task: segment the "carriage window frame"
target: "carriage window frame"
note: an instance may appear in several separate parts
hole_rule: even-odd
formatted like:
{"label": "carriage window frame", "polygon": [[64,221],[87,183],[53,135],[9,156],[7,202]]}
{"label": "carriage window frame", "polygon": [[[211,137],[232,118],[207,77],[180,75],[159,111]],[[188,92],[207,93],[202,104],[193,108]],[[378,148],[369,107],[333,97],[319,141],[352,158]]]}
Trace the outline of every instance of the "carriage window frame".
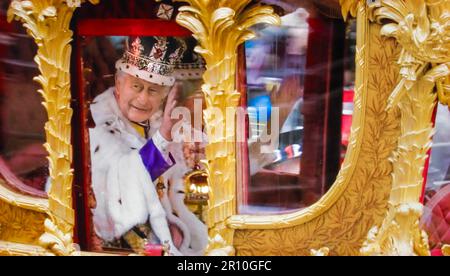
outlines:
{"label": "carriage window frame", "polygon": [[[48,153],[44,146],[46,139],[45,125],[48,120],[48,115],[46,110],[41,104],[44,100],[42,96],[37,92],[40,87],[38,83],[33,81],[33,77],[38,74],[38,67],[34,60],[34,52],[37,51],[37,47],[31,37],[26,34],[25,28],[18,22],[7,22],[6,16],[0,14],[0,21],[3,25],[0,28],[0,32],[4,33],[5,37],[4,44],[0,45],[0,74],[2,74],[0,81],[0,105],[6,105],[6,99],[12,91],[5,91],[10,84],[8,79],[11,69],[9,66],[18,66],[13,71],[22,70],[30,82],[28,89],[24,91],[28,98],[32,97],[35,109],[30,109],[19,112],[22,118],[27,112],[31,112],[25,117],[42,119],[38,125],[28,125],[24,128],[29,131],[34,127],[34,133],[18,133],[16,129],[12,131],[6,127],[13,123],[5,124],[5,119],[8,115],[5,109],[0,110],[1,117],[6,116],[0,120],[0,127],[1,137],[9,140],[15,136],[24,144],[16,148],[10,156],[4,154],[4,140],[0,144],[0,181],[6,188],[18,193],[38,199],[48,200],[48,195],[46,189],[49,182],[49,174]],[[38,164],[37,160],[44,160],[45,166],[28,171],[25,175],[19,175],[9,163],[9,158],[13,159],[18,156],[15,151],[19,152],[22,151],[22,156],[28,153],[28,157],[21,157],[21,163]],[[25,57],[20,50],[15,50],[11,54],[11,49],[17,46],[18,41],[22,42],[22,46],[29,47]],[[28,181],[32,180],[33,175],[38,181],[31,186]],[[17,57],[8,56],[10,54],[19,56]]]}
{"label": "carriage window frame", "polygon": [[[71,75],[72,91],[72,107],[74,111],[73,121],[72,136],[74,151],[73,167],[77,173],[74,175],[73,188],[75,212],[74,242],[80,245],[82,250],[93,252],[99,251],[93,248],[93,241],[92,237],[93,229],[91,210],[89,206],[89,198],[91,191],[91,162],[90,158],[89,117],[90,102],[86,99],[86,95],[83,72],[81,39],[88,37],[129,36],[162,36],[187,37],[193,35],[190,31],[179,25],[173,20],[151,19],[144,19],[114,18],[100,19],[84,18],[76,21],[73,39],[74,50],[72,56],[72,66],[71,70],[74,74]],[[114,254],[120,254],[120,252],[114,252]]]}
{"label": "carriage window frame", "polygon": [[[348,58],[345,54],[345,47],[348,41],[345,36],[345,29],[348,24],[341,19],[333,19],[324,15],[320,15],[318,24],[328,30],[326,35],[329,51],[325,51],[322,57],[318,54],[313,53],[315,47],[310,45],[311,41],[317,44],[322,36],[314,37],[309,34],[308,39],[307,57],[310,63],[306,65],[311,67],[325,61],[327,67],[326,74],[322,76],[317,75],[309,76],[309,80],[305,77],[304,86],[308,85],[310,90],[313,90],[322,87],[325,91],[326,98],[322,104],[325,108],[323,112],[315,112],[320,115],[323,122],[321,129],[323,134],[319,143],[318,147],[322,149],[323,162],[320,166],[321,175],[316,178],[323,190],[321,197],[323,197],[332,186],[340,169],[342,159],[340,146],[341,142],[341,131],[344,89],[344,73],[345,69],[343,63],[334,64],[341,59]],[[246,205],[251,206],[248,202],[249,198],[249,186],[251,183],[250,173],[248,171],[250,166],[247,140],[243,143],[237,143],[236,147],[237,155],[237,210],[239,215],[282,215],[288,213],[294,213],[304,208],[308,208],[317,202],[303,208],[295,209],[287,209],[282,211],[270,212],[245,210]],[[248,99],[245,45],[239,47],[238,57],[237,88],[241,95],[241,99],[240,108],[248,109]],[[244,135],[248,140],[249,130],[249,119],[247,114],[245,120],[238,120],[238,128],[245,129]],[[338,91],[331,99],[331,91]],[[342,45],[342,49],[339,49],[333,45]],[[299,182],[303,175],[299,174],[297,178]],[[331,160],[332,158],[334,162],[325,162],[324,160]],[[302,157],[301,163],[307,161]],[[322,82],[318,82],[317,79],[322,79]],[[305,107],[305,109],[311,110],[311,108]],[[317,87],[314,87],[314,81]],[[312,113],[308,115],[313,117]],[[336,124],[340,124],[338,128]]]}

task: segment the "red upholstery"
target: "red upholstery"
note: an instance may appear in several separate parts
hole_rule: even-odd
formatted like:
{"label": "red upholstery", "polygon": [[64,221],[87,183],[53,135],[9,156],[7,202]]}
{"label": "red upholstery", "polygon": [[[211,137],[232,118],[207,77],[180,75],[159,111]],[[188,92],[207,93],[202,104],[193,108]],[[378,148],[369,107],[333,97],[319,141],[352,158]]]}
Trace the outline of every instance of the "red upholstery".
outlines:
{"label": "red upholstery", "polygon": [[440,248],[444,244],[450,244],[450,185],[447,185],[437,192],[433,197],[426,205],[424,215],[422,219],[422,223],[425,230],[427,231],[432,249]]}
{"label": "red upholstery", "polygon": [[441,249],[435,249],[431,250],[431,256],[434,256],[439,257],[443,256],[443,253]]}

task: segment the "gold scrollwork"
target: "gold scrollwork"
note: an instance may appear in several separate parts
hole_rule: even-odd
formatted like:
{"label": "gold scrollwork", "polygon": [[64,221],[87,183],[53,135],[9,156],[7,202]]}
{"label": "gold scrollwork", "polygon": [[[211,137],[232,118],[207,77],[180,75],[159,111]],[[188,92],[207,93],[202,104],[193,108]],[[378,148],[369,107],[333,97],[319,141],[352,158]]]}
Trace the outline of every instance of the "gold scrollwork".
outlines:
{"label": "gold scrollwork", "polygon": [[[38,51],[35,59],[41,74],[33,79],[43,86],[38,92],[43,96],[44,100],[43,104],[47,111],[49,119],[45,126],[47,142],[45,146],[49,154],[49,172],[52,185],[49,195],[49,210],[45,225],[45,233],[39,241],[42,246],[57,255],[67,255],[73,253],[73,247],[66,247],[71,244],[74,221],[74,211],[72,207],[72,187],[73,171],[71,167],[72,158],[71,135],[71,120],[73,111],[70,106],[70,62],[71,48],[70,43],[73,33],[68,27],[74,11],[84,1],[78,0],[21,1],[13,0],[8,10],[8,20],[20,20],[30,36],[34,39],[38,47]],[[55,237],[54,242],[49,242],[51,236]],[[91,3],[98,3],[98,0],[90,0]],[[64,239],[59,238],[62,234]]]}
{"label": "gold scrollwork", "polygon": [[207,70],[203,75],[204,80],[203,91],[207,107],[204,113],[205,123],[208,127],[208,145],[206,149],[206,164],[211,190],[210,199],[208,205],[207,218],[210,240],[207,252],[211,255],[230,255],[234,253],[233,244],[233,230],[226,226],[225,220],[236,213],[236,175],[235,130],[234,123],[227,122],[225,116],[217,117],[217,113],[225,114],[239,105],[240,95],[236,90],[235,78],[236,80],[237,49],[239,45],[255,36],[250,27],[259,23],[280,24],[280,18],[273,13],[273,8],[259,4],[252,4],[250,0],[230,0],[212,1],[182,0],[190,5],[179,8],[180,12],[176,19],[178,23],[192,31],[199,44],[195,50],[204,57],[207,65]]}
{"label": "gold scrollwork", "polygon": [[[70,142],[70,121],[72,114],[70,106],[70,89],[69,64],[71,49],[69,43],[72,37],[72,32],[69,28],[69,23],[74,11],[83,1],[77,0],[25,1],[13,0],[8,11],[8,20],[16,19],[22,21],[29,34],[34,38],[38,46],[38,53],[35,59],[42,75],[35,78],[42,86],[40,92],[45,99],[44,105],[47,110],[49,119],[45,127],[47,138],[46,148],[49,152],[50,174],[52,186],[49,196],[49,217],[45,222],[45,233],[39,240],[41,245],[57,255],[67,255],[75,253],[71,243],[74,214],[71,204],[71,187],[73,172],[70,166],[72,159],[72,150]],[[215,131],[216,126],[224,122],[214,118],[213,109],[218,108],[225,114],[226,108],[238,106],[239,94],[235,90],[236,49],[245,40],[253,38],[253,34],[248,28],[257,23],[277,24],[280,20],[273,12],[272,8],[256,4],[250,4],[250,0],[243,1],[186,1],[192,6],[185,6],[180,9],[178,22],[191,30],[201,45],[196,50],[205,57],[208,69],[205,75],[205,84],[203,88],[208,107],[205,113],[205,118],[210,128],[210,134]],[[228,128],[210,136],[210,143],[206,151],[208,160],[207,167],[210,175],[211,199],[209,203],[208,224],[211,228],[211,241],[209,250],[210,254],[233,254],[232,241],[233,231],[225,226],[224,221],[235,212],[235,171],[228,168],[235,168],[234,129]],[[89,0],[96,5],[99,0]]]}
{"label": "gold scrollwork", "polygon": [[36,198],[31,196],[21,194],[13,191],[6,187],[4,180],[0,178],[0,201],[2,201],[13,206],[42,213],[48,213],[49,209],[48,200],[40,198]]}
{"label": "gold scrollwork", "polygon": [[346,20],[349,13],[352,17],[356,17],[359,3],[365,1],[363,0],[339,0],[341,7],[341,9],[344,20]]}
{"label": "gold scrollwork", "polygon": [[39,237],[44,233],[44,229],[43,225],[45,218],[45,214],[22,208],[8,204],[5,202],[0,200],[0,240],[18,243],[37,245]]}
{"label": "gold scrollwork", "polygon": [[437,86],[438,98],[441,104],[446,105],[450,107],[450,78],[448,75],[446,79],[442,81],[438,81],[436,84]]}
{"label": "gold scrollwork", "polygon": [[385,219],[380,227],[376,226],[370,231],[367,239],[360,252],[365,255],[429,255],[427,234],[419,229],[419,221],[423,208],[419,200],[422,190],[424,165],[427,158],[434,129],[431,120],[438,96],[445,101],[446,87],[450,73],[450,57],[448,53],[450,49],[450,29],[449,20],[450,2],[437,0],[402,0],[396,1],[378,0],[368,5],[371,20],[383,25],[381,29],[381,35],[395,38],[401,46],[402,50],[398,62],[401,67],[400,72],[402,79],[392,93],[389,100],[388,109],[400,106],[401,114],[401,134],[398,147],[392,158],[394,167],[393,180],[393,186],[389,202],[389,210]]}
{"label": "gold scrollwork", "polygon": [[36,198],[29,196],[15,193],[7,188],[5,186],[2,179],[0,179],[0,241],[7,241],[28,244],[38,244],[38,239],[44,232],[43,223],[46,217],[46,213],[48,210],[48,201],[44,199]]}
{"label": "gold scrollwork", "polygon": [[[41,93],[45,99],[45,103],[50,119],[46,126],[47,140],[46,147],[50,154],[50,173],[53,185],[49,196],[51,219],[46,221],[46,233],[41,239],[41,244],[59,254],[71,254],[71,233],[73,225],[73,211],[71,207],[71,185],[73,172],[70,168],[72,157],[70,141],[70,120],[72,113],[70,106],[69,75],[70,41],[72,33],[67,26],[75,8],[80,5],[82,1],[52,1],[48,2],[13,1],[9,13],[10,20],[15,17],[23,22],[29,33],[36,41],[39,48],[36,59],[42,74],[37,79],[43,86]],[[256,5],[249,6],[250,1],[185,1],[192,5],[181,7],[178,22],[193,31],[200,44],[197,49],[204,57],[209,67],[205,75],[204,91],[208,107],[204,114],[212,133],[215,125],[225,122],[215,120],[212,109],[219,108],[225,115],[227,107],[237,107],[239,100],[239,95],[235,90],[236,49],[242,42],[253,37],[253,33],[247,29],[255,23],[279,23],[279,18],[273,14],[272,8]],[[226,248],[226,254],[231,254],[233,232],[223,226],[225,219],[234,214],[235,174],[230,168],[235,166],[234,130],[230,133],[225,130],[210,136],[210,144],[206,150],[208,159],[207,166],[209,172],[212,192],[208,220],[212,237],[209,251],[219,255],[218,248]]]}
{"label": "gold scrollwork", "polygon": [[387,112],[386,105],[389,96],[399,79],[399,68],[395,62],[399,54],[398,44],[392,39],[382,38],[379,33],[381,27],[377,24],[370,24],[367,18],[366,6],[359,1],[357,21],[357,33],[355,107],[350,144],[343,166],[331,190],[313,206],[292,214],[279,216],[236,216],[229,219],[230,227],[236,228],[235,245],[238,255],[310,255],[310,249],[328,247],[331,255],[359,255],[359,250],[371,226],[381,223],[388,208],[387,203],[391,186],[391,174],[393,170],[389,157],[396,147],[400,131],[398,108],[393,112]]}
{"label": "gold scrollwork", "polygon": [[442,248],[443,255],[446,256],[450,256],[450,245],[444,245]]}
{"label": "gold scrollwork", "polygon": [[48,256],[49,252],[40,246],[26,244],[9,242],[0,241],[0,256],[31,256],[29,255],[36,256]]}
{"label": "gold scrollwork", "polygon": [[369,19],[382,25],[383,20],[388,20],[388,23],[384,24],[381,31],[382,35],[396,38],[399,43],[403,48],[399,59],[401,67],[400,72],[403,77],[402,81],[391,96],[389,106],[395,106],[402,97],[405,92],[411,88],[426,71],[427,67],[440,67],[440,72],[441,76],[436,79],[436,86],[440,100],[444,103],[448,103],[449,84],[448,76],[449,74],[450,58],[448,54],[450,51],[450,23],[449,25],[450,16],[448,12],[450,9],[450,2],[439,0],[419,0],[411,1],[403,0],[395,1],[377,0],[369,5]]}

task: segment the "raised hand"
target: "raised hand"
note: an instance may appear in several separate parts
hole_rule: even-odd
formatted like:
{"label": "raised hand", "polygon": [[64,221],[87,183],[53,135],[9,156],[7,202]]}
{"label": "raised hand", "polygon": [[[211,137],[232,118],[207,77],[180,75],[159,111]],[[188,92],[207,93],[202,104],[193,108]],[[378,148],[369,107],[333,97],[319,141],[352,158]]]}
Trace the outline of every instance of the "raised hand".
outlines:
{"label": "raised hand", "polygon": [[164,138],[169,141],[172,141],[172,136],[171,132],[174,125],[178,120],[179,119],[172,119],[171,117],[172,111],[176,108],[178,104],[178,100],[181,89],[181,85],[180,83],[176,83],[172,88],[170,92],[169,93],[164,111],[163,119],[161,127],[159,131]]}

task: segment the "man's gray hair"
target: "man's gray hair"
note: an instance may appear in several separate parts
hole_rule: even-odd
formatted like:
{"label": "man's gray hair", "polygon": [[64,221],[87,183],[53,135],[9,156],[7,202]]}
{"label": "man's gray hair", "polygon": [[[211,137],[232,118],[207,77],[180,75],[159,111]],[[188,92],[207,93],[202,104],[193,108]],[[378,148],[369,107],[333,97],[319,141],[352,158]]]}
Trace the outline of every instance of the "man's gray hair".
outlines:
{"label": "man's gray hair", "polygon": [[115,75],[116,79],[117,80],[121,81],[125,78],[126,74],[125,72],[118,70],[117,70]]}

